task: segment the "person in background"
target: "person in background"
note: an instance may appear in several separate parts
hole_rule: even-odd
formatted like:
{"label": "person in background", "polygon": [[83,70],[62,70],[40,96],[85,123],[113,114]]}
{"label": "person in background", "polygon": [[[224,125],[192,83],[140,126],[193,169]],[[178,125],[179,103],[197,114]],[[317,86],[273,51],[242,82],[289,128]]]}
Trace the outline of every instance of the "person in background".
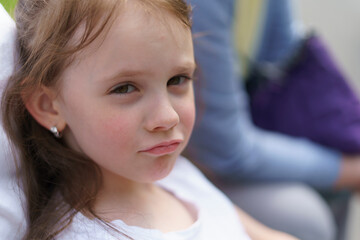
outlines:
{"label": "person in background", "polygon": [[[310,141],[260,129],[252,123],[246,94],[243,85],[238,50],[243,50],[257,62],[283,63],[296,51],[304,37],[304,33],[294,11],[294,1],[286,0],[261,1],[231,0],[190,0],[193,7],[193,27],[195,55],[198,66],[197,81],[195,89],[198,115],[194,130],[187,151],[187,156],[212,177],[230,197],[237,204],[254,217],[272,227],[292,234],[303,240],[323,239],[321,240],[333,240],[343,234],[344,225],[337,226],[336,221],[343,222],[346,217],[348,194],[341,201],[343,205],[339,219],[335,218],[329,206],[316,190],[330,190],[360,187],[360,158],[347,156],[335,150],[327,148]],[[237,39],[239,31],[245,30],[251,30]],[[238,22],[240,13],[247,16],[241,18],[244,22]],[[258,12],[250,12],[249,5]]]}

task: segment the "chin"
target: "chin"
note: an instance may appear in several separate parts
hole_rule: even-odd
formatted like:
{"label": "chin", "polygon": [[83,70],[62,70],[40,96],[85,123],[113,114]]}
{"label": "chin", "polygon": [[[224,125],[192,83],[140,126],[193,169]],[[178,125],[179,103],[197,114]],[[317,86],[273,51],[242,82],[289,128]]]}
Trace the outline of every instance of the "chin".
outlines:
{"label": "chin", "polygon": [[168,176],[171,172],[176,162],[178,155],[175,156],[177,157],[171,156],[164,156],[157,159],[155,161],[151,175],[152,182],[154,182],[162,179]]}

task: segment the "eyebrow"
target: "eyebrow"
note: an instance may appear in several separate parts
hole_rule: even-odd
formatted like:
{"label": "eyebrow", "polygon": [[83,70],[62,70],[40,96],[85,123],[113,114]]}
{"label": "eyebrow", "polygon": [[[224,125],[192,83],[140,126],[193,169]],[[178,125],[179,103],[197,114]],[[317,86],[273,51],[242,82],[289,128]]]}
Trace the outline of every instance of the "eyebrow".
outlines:
{"label": "eyebrow", "polygon": [[131,77],[138,76],[142,75],[146,73],[146,71],[140,70],[123,70],[125,71],[120,71],[120,72],[114,75],[114,77],[111,77],[111,79],[123,77]]}
{"label": "eyebrow", "polygon": [[182,66],[177,67],[173,69],[173,72],[180,73],[191,72],[195,71],[197,67],[196,63],[188,63],[190,64],[186,64]]}
{"label": "eyebrow", "polygon": [[100,82],[104,81],[107,82],[112,82],[116,80],[117,79],[124,78],[128,78],[140,76],[145,74],[147,72],[140,70],[120,70],[120,71],[110,76],[105,77],[98,80],[102,80]]}
{"label": "eyebrow", "polygon": [[[116,79],[123,78],[135,77],[144,75],[148,73],[147,71],[139,70],[124,70],[110,77],[106,78],[106,81],[112,81]],[[175,74],[189,72],[194,72],[197,67],[196,63],[187,63],[180,66],[175,67],[172,71]]]}

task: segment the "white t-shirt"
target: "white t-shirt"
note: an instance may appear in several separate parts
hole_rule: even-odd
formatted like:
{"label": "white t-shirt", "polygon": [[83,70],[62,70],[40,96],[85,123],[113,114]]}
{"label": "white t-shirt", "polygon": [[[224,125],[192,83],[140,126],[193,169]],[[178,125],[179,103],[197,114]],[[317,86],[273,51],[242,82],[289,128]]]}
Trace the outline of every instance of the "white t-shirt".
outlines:
{"label": "white t-shirt", "polygon": [[[119,219],[111,223],[121,232],[136,240],[217,240],[221,239],[232,240],[251,240],[245,232],[231,201],[204,177],[202,173],[185,158],[179,157],[173,170],[169,176],[157,182],[158,185],[171,192],[182,201],[192,204],[195,208],[197,212],[197,219],[195,223],[187,229],[175,232],[163,233],[155,229],[146,229],[135,226],[129,226]],[[85,240],[89,239],[94,240],[110,240],[127,239],[127,238],[103,225],[96,220],[90,220],[79,212],[74,218],[72,224],[55,239],[60,240]]]}

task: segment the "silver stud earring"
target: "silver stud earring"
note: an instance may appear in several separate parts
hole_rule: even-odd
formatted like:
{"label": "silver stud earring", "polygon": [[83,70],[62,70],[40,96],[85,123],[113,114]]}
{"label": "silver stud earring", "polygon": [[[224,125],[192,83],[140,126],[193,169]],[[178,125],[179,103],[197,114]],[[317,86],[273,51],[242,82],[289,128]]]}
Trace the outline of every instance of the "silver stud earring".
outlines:
{"label": "silver stud earring", "polygon": [[56,126],[54,126],[50,128],[50,130],[56,138],[61,138],[61,134],[58,130]]}

